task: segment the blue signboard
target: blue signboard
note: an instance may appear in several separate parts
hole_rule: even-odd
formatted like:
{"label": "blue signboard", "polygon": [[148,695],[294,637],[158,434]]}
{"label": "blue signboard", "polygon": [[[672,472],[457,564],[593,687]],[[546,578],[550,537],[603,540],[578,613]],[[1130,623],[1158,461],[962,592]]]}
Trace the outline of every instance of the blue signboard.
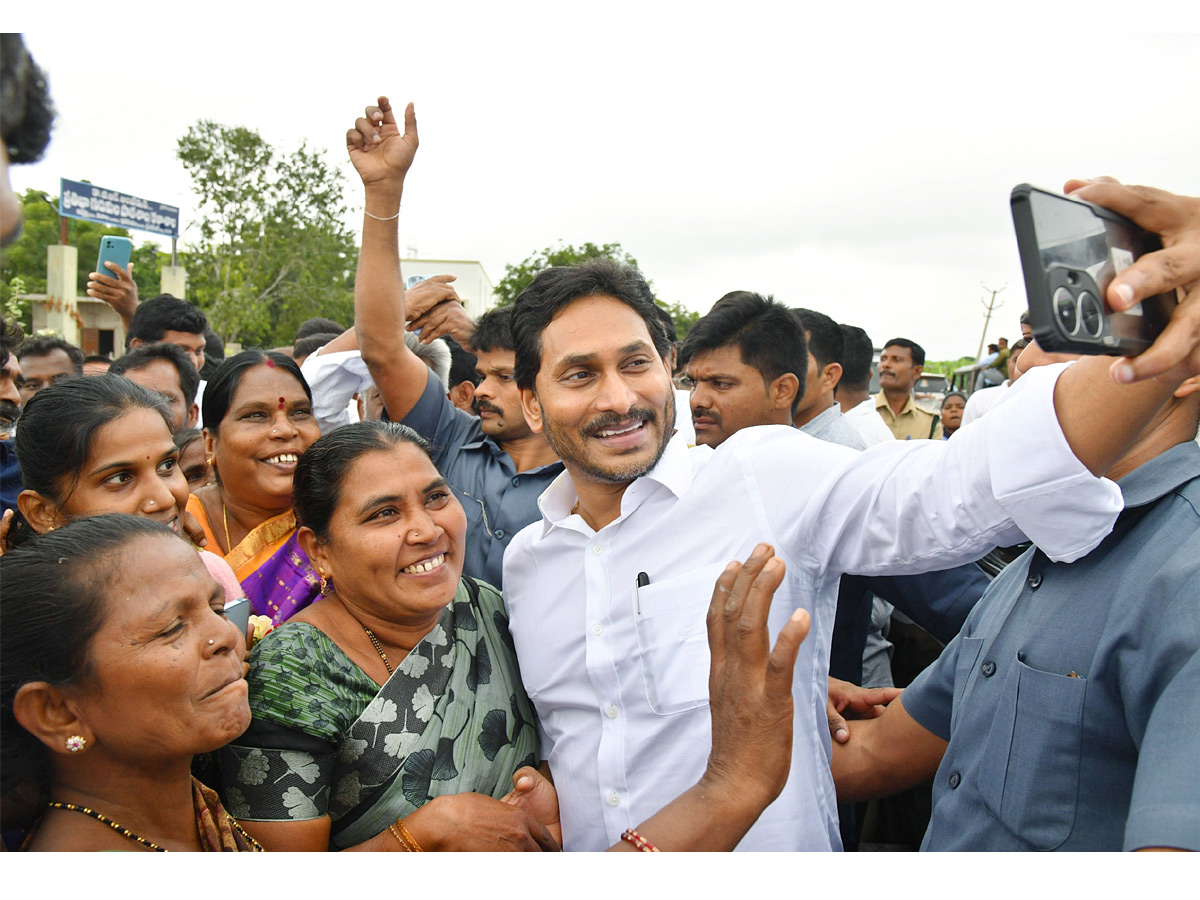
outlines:
{"label": "blue signboard", "polygon": [[59,208],[59,215],[175,237],[179,235],[179,212],[178,208],[100,187],[89,183],[77,182],[62,178]]}

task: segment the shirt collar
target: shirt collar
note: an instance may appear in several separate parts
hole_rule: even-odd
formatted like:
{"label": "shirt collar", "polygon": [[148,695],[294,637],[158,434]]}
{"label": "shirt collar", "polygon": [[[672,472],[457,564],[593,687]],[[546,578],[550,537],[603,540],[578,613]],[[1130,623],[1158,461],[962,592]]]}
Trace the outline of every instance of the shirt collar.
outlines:
{"label": "shirt collar", "polygon": [[[916,408],[914,397],[910,391],[905,404],[900,413],[894,414],[897,418],[907,413]],[[882,390],[875,396],[875,405],[877,409],[889,406],[886,395]]]}
{"label": "shirt collar", "polygon": [[[653,468],[628,486],[622,498],[622,517],[634,508],[657,484],[664,487],[680,498],[691,487],[693,471],[689,455],[700,448],[689,449],[685,437],[677,431],[669,441],[662,456]],[[570,527],[565,524],[571,515],[578,498],[570,473],[564,470],[550,485],[537,500],[542,516],[542,534],[543,538],[553,527]]]}
{"label": "shirt collar", "polygon": [[1189,440],[1175,446],[1136,468],[1117,482],[1123,495],[1125,509],[1147,505],[1156,501],[1187,482],[1200,477],[1200,447],[1195,440]]}

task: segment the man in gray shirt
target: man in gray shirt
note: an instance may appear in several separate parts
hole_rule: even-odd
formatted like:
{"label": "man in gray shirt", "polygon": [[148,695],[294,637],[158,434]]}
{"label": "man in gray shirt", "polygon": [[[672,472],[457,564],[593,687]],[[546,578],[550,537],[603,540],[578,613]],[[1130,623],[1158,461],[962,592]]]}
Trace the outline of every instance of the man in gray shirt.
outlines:
{"label": "man in gray shirt", "polygon": [[[1053,563],[1035,545],[1000,574],[943,654],[876,720],[853,723],[850,742],[835,748],[833,769],[841,802],[888,794],[935,774],[932,817],[922,850],[1106,850],[1164,848],[1200,850],[1200,780],[1191,776],[1200,747],[1200,514],[1200,450],[1192,440],[1200,420],[1200,375],[1187,380],[1106,475],[1120,486],[1125,505],[1111,534],[1088,555],[1072,563]],[[1024,351],[1022,369],[1065,358],[1044,353],[1034,342]]]}

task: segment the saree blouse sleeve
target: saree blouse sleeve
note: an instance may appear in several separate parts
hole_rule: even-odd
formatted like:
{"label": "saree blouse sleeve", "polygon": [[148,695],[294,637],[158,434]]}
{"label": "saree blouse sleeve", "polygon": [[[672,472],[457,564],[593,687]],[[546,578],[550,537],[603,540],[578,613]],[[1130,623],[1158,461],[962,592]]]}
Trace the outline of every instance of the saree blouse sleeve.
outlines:
{"label": "saree blouse sleeve", "polygon": [[379,689],[325,634],[306,623],[292,623],[275,628],[255,646],[250,657],[249,699],[253,720],[247,732],[222,751],[223,797],[232,816],[252,821],[291,821],[318,818],[328,813],[335,767],[345,733]]}

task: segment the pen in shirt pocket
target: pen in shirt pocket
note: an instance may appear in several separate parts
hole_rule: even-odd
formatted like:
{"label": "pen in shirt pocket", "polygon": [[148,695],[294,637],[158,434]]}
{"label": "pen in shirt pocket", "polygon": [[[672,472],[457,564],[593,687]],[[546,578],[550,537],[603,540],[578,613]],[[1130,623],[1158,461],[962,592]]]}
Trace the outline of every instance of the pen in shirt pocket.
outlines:
{"label": "pen in shirt pocket", "polygon": [[640,616],[640,589],[649,585],[649,578],[646,572],[639,572],[636,579],[635,588],[636,611]]}

